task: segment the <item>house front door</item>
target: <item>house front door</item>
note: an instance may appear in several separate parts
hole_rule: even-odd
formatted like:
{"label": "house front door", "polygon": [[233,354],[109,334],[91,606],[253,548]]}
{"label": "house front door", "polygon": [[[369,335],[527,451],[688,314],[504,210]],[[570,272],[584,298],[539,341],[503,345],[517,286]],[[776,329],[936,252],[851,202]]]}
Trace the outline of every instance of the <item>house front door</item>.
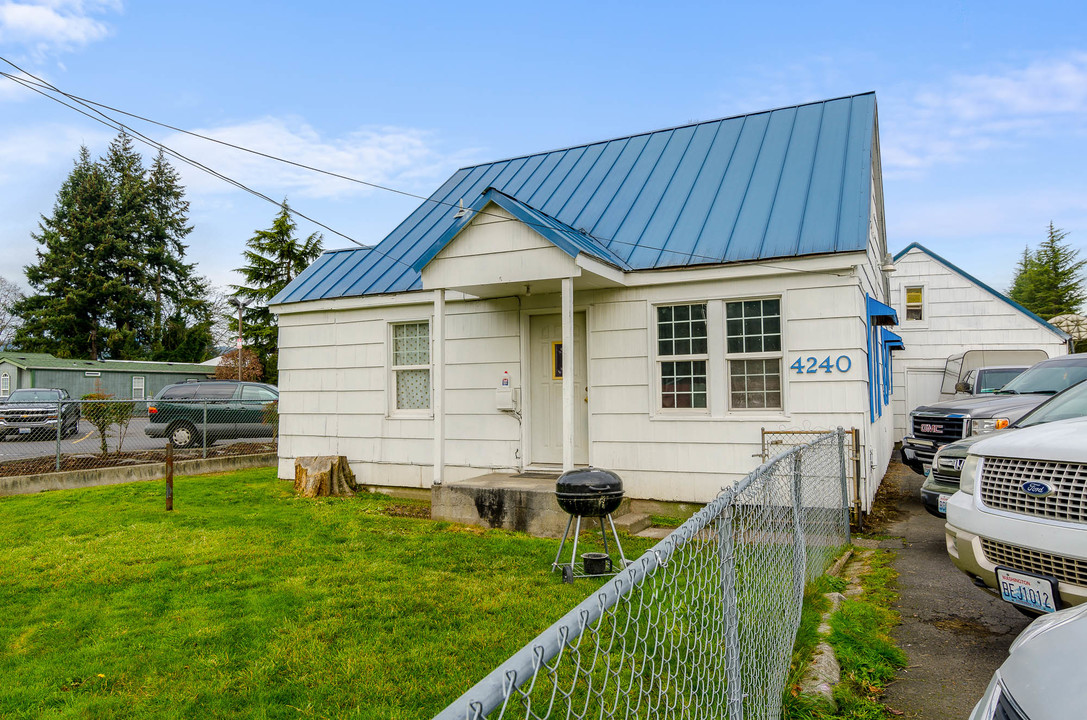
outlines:
{"label": "house front door", "polygon": [[[563,457],[562,327],[561,314],[530,316],[530,374],[529,413],[530,451],[528,457],[531,464],[562,464]],[[588,447],[587,438],[588,416],[586,360],[586,326],[585,313],[574,313],[575,424],[574,463],[583,465],[588,463]]]}

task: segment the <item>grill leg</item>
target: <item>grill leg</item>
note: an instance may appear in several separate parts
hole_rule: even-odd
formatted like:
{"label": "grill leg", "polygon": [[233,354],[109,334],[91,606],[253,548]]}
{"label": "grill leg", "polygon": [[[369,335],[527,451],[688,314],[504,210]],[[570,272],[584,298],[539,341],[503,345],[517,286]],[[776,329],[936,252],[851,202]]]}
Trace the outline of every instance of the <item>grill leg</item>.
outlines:
{"label": "grill leg", "polygon": [[553,572],[556,568],[560,567],[559,562],[566,540],[569,534],[571,525],[573,521],[573,517],[572,514],[569,518],[565,531],[553,564]]}
{"label": "grill leg", "polygon": [[571,572],[575,568],[577,544],[579,538],[582,515],[577,516],[572,546],[571,564],[570,562]]}
{"label": "grill leg", "polygon": [[[612,519],[612,516],[609,512],[608,517],[608,521],[611,528],[620,557],[621,561],[621,568],[625,569],[627,567],[628,563],[623,552],[619,538]],[[606,545],[606,537],[605,539],[605,547]]]}

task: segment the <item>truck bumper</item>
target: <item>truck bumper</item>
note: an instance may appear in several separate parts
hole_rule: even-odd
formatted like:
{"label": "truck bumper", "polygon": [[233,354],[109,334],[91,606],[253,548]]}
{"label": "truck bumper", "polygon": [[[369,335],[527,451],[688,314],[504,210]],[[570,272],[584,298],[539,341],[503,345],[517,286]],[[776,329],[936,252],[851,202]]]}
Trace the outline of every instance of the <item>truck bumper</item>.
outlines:
{"label": "truck bumper", "polygon": [[[945,525],[945,541],[947,551],[954,565],[970,577],[980,579],[991,592],[997,594],[996,568],[998,564],[1025,572],[1040,575],[1053,575],[1045,569],[1052,566],[1087,565],[1087,558],[1069,554],[1069,548],[1087,548],[1083,540],[1084,530],[1028,520],[1020,520],[1005,514],[998,515],[983,511],[975,506],[975,496],[958,491],[948,503],[948,521]],[[1087,603],[1087,586],[1063,581],[1058,578],[1058,591],[1063,607]],[[998,562],[988,556],[982,542],[983,538],[1010,550],[1010,556],[1025,560]]]}

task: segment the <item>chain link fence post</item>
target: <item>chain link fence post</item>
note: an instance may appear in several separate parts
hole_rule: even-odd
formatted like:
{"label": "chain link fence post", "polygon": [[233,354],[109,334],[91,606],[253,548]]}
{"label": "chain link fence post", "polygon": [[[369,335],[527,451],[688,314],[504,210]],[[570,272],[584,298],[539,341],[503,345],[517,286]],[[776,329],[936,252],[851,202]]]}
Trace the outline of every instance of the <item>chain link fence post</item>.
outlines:
{"label": "chain link fence post", "polygon": [[842,507],[844,508],[845,540],[848,545],[851,541],[850,505],[847,472],[845,442],[845,430],[840,425],[836,430],[838,443],[839,469],[840,478]]}
{"label": "chain link fence post", "polygon": [[63,401],[58,400],[56,416],[56,457],[55,468],[58,473],[61,469],[61,445],[63,430],[63,415],[62,411]]}
{"label": "chain link fence post", "polygon": [[721,577],[724,664],[725,670],[727,720],[743,720],[743,689],[741,667],[742,663],[739,633],[739,612],[736,588],[736,566],[734,548],[733,500],[734,496],[734,488],[728,488],[724,492],[728,498],[721,512],[717,523],[719,539],[719,566]]}
{"label": "chain link fence post", "polygon": [[203,416],[201,433],[202,451],[202,458],[207,459],[207,426],[208,428],[207,415],[208,410],[207,406],[208,402],[206,398],[202,400],[203,407]]}

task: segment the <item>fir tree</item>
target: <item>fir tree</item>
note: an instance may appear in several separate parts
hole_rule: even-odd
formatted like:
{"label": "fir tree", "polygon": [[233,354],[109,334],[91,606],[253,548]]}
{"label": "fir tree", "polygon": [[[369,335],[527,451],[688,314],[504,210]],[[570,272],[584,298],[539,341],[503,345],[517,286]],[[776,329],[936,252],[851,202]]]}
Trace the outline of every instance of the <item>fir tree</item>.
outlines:
{"label": "fir tree", "polygon": [[105,158],[93,163],[85,146],[57,197],[52,215],[40,222],[40,232],[32,236],[40,244],[36,263],[24,269],[34,293],[16,305],[15,311],[24,321],[14,341],[23,350],[52,352],[62,357],[202,361],[210,354],[212,315],[207,283],[184,258],[186,247],[183,240],[192,230],[187,218],[188,204],[176,173],[160,152],[148,172],[128,136],[122,133],[112,142]]}
{"label": "fir tree", "polygon": [[107,283],[113,271],[98,247],[111,241],[113,194],[103,168],[91,161],[88,149],[83,146],[74,167],[58,193],[52,214],[41,218],[39,229],[32,237],[41,247],[36,252],[37,262],[25,268],[28,284],[37,292],[16,303],[15,312],[23,319],[13,341],[16,346],[27,351],[52,353],[64,358],[96,358],[102,348],[100,330],[106,318],[110,301]]}
{"label": "fir tree", "polygon": [[1052,221],[1049,226],[1047,236],[1035,252],[1026,247],[1017,265],[1015,277],[1009,295],[1014,300],[1044,319],[1048,320],[1059,315],[1077,312],[1087,296],[1084,287],[1083,269],[1087,261],[1078,259],[1079,252],[1064,241],[1069,233],[1054,227]]}
{"label": "fir tree", "polygon": [[[268,302],[322,253],[322,234],[315,232],[303,240],[296,237],[297,226],[292,218],[285,198],[271,228],[257,231],[247,242],[248,249],[242,254],[247,264],[238,270],[245,278],[245,285],[232,285],[236,296],[252,303],[244,312],[243,336],[249,339],[261,362],[267,382],[276,383],[278,374],[278,331],[276,322],[267,306]],[[237,332],[237,321],[233,320],[232,327]]]}

